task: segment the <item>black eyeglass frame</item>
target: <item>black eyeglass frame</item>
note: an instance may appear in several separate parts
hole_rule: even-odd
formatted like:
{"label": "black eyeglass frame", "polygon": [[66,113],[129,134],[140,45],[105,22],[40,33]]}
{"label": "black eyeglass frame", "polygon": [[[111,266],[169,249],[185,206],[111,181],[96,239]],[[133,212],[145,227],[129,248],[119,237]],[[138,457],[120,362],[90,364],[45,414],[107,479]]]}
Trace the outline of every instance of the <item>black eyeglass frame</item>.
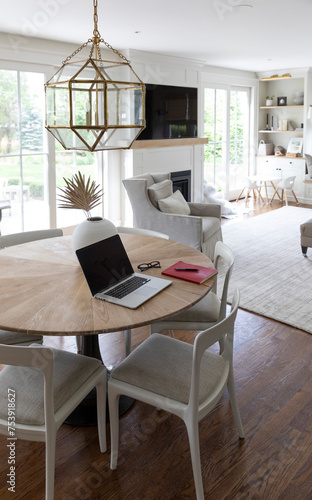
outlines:
{"label": "black eyeglass frame", "polygon": [[149,269],[154,268],[161,268],[160,262],[158,261],[153,261],[149,263],[143,263],[138,265],[137,268],[142,272],[143,272]]}

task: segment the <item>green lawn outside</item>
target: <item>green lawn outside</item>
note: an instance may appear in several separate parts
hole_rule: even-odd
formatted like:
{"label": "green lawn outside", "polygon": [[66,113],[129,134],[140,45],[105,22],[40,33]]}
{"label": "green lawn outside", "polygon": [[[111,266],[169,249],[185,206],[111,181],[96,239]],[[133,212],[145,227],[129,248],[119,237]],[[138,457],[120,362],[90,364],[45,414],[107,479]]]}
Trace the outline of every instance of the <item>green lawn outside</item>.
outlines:
{"label": "green lawn outside", "polygon": [[[23,167],[23,183],[30,186],[30,195],[34,197],[43,197],[44,187],[44,155],[36,155],[34,156],[26,156],[22,157]],[[0,178],[8,179],[8,185],[17,185],[20,181],[20,166],[18,157],[0,157]],[[63,177],[70,178],[75,171],[74,164],[74,159],[72,154],[67,154],[57,153],[56,172],[56,183],[59,188],[65,185]],[[81,168],[82,171],[86,176],[93,175],[94,165],[94,156],[77,154],[76,157],[77,168]]]}

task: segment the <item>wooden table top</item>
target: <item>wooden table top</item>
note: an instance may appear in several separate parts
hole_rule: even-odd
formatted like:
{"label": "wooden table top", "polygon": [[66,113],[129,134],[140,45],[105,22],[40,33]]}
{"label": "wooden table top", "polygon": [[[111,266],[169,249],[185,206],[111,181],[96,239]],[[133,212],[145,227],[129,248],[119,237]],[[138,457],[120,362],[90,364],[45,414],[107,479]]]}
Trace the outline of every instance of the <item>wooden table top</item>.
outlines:
{"label": "wooden table top", "polygon": [[[206,281],[204,286],[172,278],[174,283],[138,308],[133,310],[93,298],[78,261],[71,247],[71,236],[65,236],[56,238],[42,240],[6,248],[0,251],[1,274],[0,279],[0,329],[32,333],[41,333],[45,335],[87,335],[124,330],[146,325],[169,316],[193,305],[206,295],[213,285],[215,276]],[[142,262],[160,261],[161,269],[152,268],[145,273],[167,279],[171,279],[161,275],[161,271],[180,260],[197,265],[213,267],[209,258],[200,252],[188,246],[172,241],[153,237],[128,234],[120,234],[134,269]]]}

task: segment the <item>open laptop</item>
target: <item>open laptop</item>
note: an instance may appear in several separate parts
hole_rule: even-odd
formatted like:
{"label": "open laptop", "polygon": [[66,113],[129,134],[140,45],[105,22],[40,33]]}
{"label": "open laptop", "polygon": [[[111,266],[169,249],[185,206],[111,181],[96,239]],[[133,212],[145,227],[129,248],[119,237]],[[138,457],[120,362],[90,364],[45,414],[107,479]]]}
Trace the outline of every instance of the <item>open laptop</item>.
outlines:
{"label": "open laptop", "polygon": [[76,253],[86,279],[93,297],[114,303],[132,309],[136,308],[168,286],[173,282],[171,281],[155,277],[140,273],[135,273],[119,235],[117,234],[113,236],[77,250]]}

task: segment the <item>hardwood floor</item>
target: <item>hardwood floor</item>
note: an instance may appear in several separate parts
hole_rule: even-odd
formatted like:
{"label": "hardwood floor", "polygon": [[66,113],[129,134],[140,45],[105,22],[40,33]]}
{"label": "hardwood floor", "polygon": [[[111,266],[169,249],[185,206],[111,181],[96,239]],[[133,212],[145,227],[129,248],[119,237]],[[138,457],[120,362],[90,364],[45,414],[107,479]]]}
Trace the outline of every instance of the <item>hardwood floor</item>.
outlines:
{"label": "hardwood floor", "polygon": [[[244,440],[238,439],[228,398],[226,392],[215,408],[200,424],[201,456],[205,498],[211,500],[297,500],[312,499],[312,338],[310,334],[240,309],[236,324],[234,364],[237,393],[246,436]],[[78,427],[63,425],[58,433],[56,455],[55,500],[194,500],[195,496],[187,436],[183,423],[176,417],[138,402],[120,419],[120,457],[117,471],[109,470],[109,425],[107,425],[108,441],[108,453],[100,454],[96,427]],[[0,499],[5,500],[40,500],[44,498],[44,477],[45,471],[44,444],[18,440],[16,450],[16,493],[7,492],[8,455],[6,437],[0,436]],[[101,335],[101,350],[105,364],[117,364],[124,356],[124,341],[122,332]],[[44,343],[75,351],[75,338],[46,338]],[[147,336],[147,328],[139,328],[132,333],[134,348]],[[278,202],[271,207],[255,206],[255,210],[241,217],[250,217],[281,206]],[[195,332],[175,331],[175,337],[193,343]]]}

